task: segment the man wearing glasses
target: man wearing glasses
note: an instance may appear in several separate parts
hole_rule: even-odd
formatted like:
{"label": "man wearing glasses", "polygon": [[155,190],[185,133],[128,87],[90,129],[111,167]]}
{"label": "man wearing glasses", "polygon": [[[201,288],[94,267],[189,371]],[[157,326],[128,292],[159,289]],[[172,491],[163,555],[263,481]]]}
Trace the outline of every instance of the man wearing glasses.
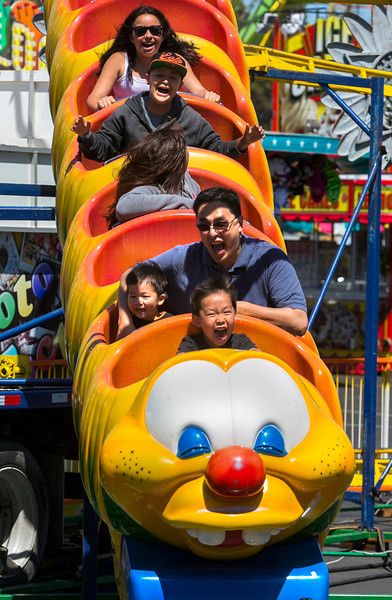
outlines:
{"label": "man wearing glasses", "polygon": [[222,187],[214,187],[202,191],[197,197],[194,204],[197,224],[201,238],[200,242],[176,247],[152,259],[165,273],[169,283],[167,291],[170,310],[175,314],[187,313],[190,309],[189,298],[194,287],[201,282],[220,273],[224,272],[238,291],[237,313],[255,317],[279,326],[295,335],[304,335],[308,325],[306,301],[296,273],[286,254],[279,248],[265,241],[249,237],[242,233],[242,218],[239,198],[236,192]]}

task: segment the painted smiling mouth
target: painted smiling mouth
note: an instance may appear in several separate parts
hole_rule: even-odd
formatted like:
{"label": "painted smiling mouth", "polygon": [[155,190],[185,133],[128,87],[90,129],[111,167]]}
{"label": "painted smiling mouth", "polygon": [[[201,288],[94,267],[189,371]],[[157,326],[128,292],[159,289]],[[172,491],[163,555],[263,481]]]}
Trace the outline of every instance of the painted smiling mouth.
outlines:
{"label": "painted smiling mouth", "polygon": [[189,536],[203,545],[210,546],[218,546],[224,548],[239,546],[244,544],[254,546],[264,545],[269,541],[271,537],[279,534],[283,529],[254,529],[234,530],[218,530],[194,529],[187,529],[186,531]]}

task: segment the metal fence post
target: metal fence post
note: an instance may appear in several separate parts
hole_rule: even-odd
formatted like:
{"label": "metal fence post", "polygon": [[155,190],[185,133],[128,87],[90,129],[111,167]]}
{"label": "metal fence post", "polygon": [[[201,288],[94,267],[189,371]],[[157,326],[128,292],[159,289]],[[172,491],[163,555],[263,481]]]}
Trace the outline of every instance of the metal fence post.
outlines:
{"label": "metal fence post", "polygon": [[[380,238],[381,182],[381,164],[375,176],[369,195],[368,226],[368,246],[366,284],[365,359],[363,430],[363,482],[362,489],[361,522],[363,529],[374,529],[374,498],[372,491],[374,484],[376,432],[377,375],[378,310],[379,296]],[[371,84],[372,89],[371,108],[370,169],[378,159],[382,145],[384,101],[383,97],[384,87],[384,79],[373,78]]]}

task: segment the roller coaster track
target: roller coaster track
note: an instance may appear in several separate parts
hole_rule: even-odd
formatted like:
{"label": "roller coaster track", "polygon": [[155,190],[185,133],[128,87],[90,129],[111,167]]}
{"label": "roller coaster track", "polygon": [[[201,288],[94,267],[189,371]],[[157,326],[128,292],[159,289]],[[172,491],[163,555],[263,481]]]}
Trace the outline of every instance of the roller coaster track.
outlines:
{"label": "roller coaster track", "polygon": [[[273,71],[277,70],[304,73],[323,74],[344,75],[367,79],[371,77],[383,77],[387,82],[391,80],[392,76],[391,72],[334,62],[327,60],[295,54],[263,47],[251,45],[244,45],[247,61],[250,72],[254,75],[266,76]],[[370,94],[370,88],[353,87],[333,84],[329,87],[339,90]],[[299,74],[298,79],[294,79],[294,83],[310,86],[314,86],[316,84],[301,79]],[[387,84],[384,88],[385,92],[385,96],[392,96],[392,85]],[[286,80],[293,84],[293,79],[291,78]]]}

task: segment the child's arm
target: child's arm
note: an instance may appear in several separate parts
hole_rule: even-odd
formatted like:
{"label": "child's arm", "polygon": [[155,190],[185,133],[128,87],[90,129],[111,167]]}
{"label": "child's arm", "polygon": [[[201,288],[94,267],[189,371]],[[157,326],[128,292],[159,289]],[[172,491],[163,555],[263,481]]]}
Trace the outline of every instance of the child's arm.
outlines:
{"label": "child's arm", "polygon": [[263,127],[258,125],[251,126],[247,123],[243,135],[238,139],[230,141],[224,141],[201,115],[195,111],[189,105],[184,108],[191,113],[190,117],[194,122],[199,121],[198,131],[193,134],[189,145],[210,150],[235,158],[239,157],[243,151],[244,153],[249,145],[265,137],[265,133]]}
{"label": "child's arm", "polygon": [[110,105],[116,102],[115,98],[110,94],[114,85],[124,69],[124,60],[123,53],[117,52],[110,56],[106,63],[105,63],[94,87],[87,99],[87,104],[90,110],[95,111]]}
{"label": "child's arm", "polygon": [[262,126],[256,125],[251,126],[247,123],[246,125],[245,131],[242,137],[237,140],[237,147],[238,151],[242,153],[246,151],[249,145],[262,139],[265,137],[265,132]]}
{"label": "child's arm", "polygon": [[71,129],[75,134],[79,136],[83,136],[87,135],[90,131],[91,127],[91,123],[87,121],[84,121],[83,117],[80,114],[76,120],[72,124]]}
{"label": "child's arm", "polygon": [[126,279],[130,269],[128,269],[122,276],[120,280],[120,284],[118,294],[118,330],[117,334],[116,341],[121,339],[136,329],[133,322],[132,316],[128,308],[127,297],[127,290]]}
{"label": "child's arm", "polygon": [[[128,311],[128,315],[121,315],[120,317],[120,309],[119,311],[119,317],[118,330],[116,338],[116,341],[122,339],[134,331],[135,331],[135,327],[133,321],[132,316]],[[128,319],[128,324],[124,324],[126,319]]]}
{"label": "child's arm", "polygon": [[123,107],[121,107],[116,110],[103,122],[102,127],[99,131],[94,133],[90,131],[92,125],[83,119],[83,117],[79,115],[72,125],[71,130],[78,135],[79,148],[85,157],[99,162],[103,162],[119,155],[123,144],[129,142],[124,128]]}

